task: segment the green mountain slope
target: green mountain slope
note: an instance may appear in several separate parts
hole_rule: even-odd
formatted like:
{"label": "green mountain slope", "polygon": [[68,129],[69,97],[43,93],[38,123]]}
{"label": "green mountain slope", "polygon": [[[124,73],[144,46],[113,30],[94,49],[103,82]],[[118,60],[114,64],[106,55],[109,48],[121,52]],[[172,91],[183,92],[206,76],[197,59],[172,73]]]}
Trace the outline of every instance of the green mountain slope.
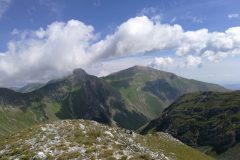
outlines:
{"label": "green mountain slope", "polygon": [[6,89],[1,89],[0,96],[0,106],[1,111],[0,126],[2,128],[0,132],[3,135],[19,129],[33,125],[38,123],[60,119],[64,119],[81,118],[91,119],[99,121],[103,123],[111,123],[110,107],[111,103],[115,103],[114,99],[117,95],[114,90],[112,90],[110,86],[102,81],[96,77],[87,75],[84,71],[79,69],[80,70],[75,70],[73,74],[60,80],[52,81],[45,86],[40,89],[33,92],[27,93],[20,93],[16,92]]}
{"label": "green mountain slope", "polygon": [[114,125],[116,124],[121,127],[131,129],[136,129],[156,117],[163,109],[167,105],[183,93],[201,90],[217,90],[221,91],[226,89],[219,86],[182,78],[170,73],[160,71],[150,68],[136,66],[109,76],[103,79],[87,74],[83,69],[77,69],[70,75],[61,79],[51,81],[40,88],[32,92],[22,93],[17,92],[7,89],[0,89],[0,112],[1,116],[0,121],[0,137],[18,130],[35,124],[63,119],[77,119],[81,118],[98,121],[102,123]]}
{"label": "green mountain slope", "polygon": [[132,123],[136,122],[141,115],[133,111],[128,111],[121,99],[121,95],[105,81],[94,76],[89,75],[81,69],[75,69],[72,74],[62,79],[51,81],[39,89],[28,93],[20,93],[7,89],[0,89],[0,112],[1,116],[0,119],[0,137],[18,130],[35,124],[62,119],[77,119],[81,118],[93,120],[103,123],[117,125],[124,127],[125,119],[127,117],[128,122]]}
{"label": "green mountain slope", "polygon": [[[0,137],[10,133],[17,130],[36,124],[44,120],[45,118],[44,112],[43,112],[42,108],[40,108],[33,104],[31,102],[35,100],[38,100],[38,98],[31,94],[25,94],[16,92],[8,89],[2,88],[0,88]],[[31,106],[32,107],[27,107],[27,106]]]}
{"label": "green mountain slope", "polygon": [[135,129],[140,126],[152,119],[157,118],[164,108],[165,108],[169,105],[180,96],[186,93],[194,92],[199,91],[227,91],[226,89],[218,85],[207,83],[202,82],[194,80],[183,78],[171,73],[157,70],[152,68],[140,66],[135,66],[130,68],[110,75],[104,78],[108,83],[120,92],[125,103],[130,111],[135,111],[143,115],[142,118],[142,123],[135,124],[132,129]]}
{"label": "green mountain slope", "polygon": [[152,121],[141,130],[142,133],[146,133],[156,131],[161,131],[169,133],[183,142],[189,145],[200,149],[209,154],[215,155],[219,159],[233,160],[239,158],[240,132],[240,91],[233,92],[228,92],[224,93],[216,92],[212,92],[194,93],[185,95],[180,98],[167,108],[165,109],[159,118]]}
{"label": "green mountain slope", "polygon": [[93,121],[81,120],[64,120],[46,124],[38,125],[0,140],[0,159],[79,159],[100,159],[104,160],[113,159],[123,160],[127,159],[132,160],[136,160],[141,159],[150,160],[154,159],[159,160],[185,160],[189,159],[200,160],[211,160],[212,158],[207,156],[192,148],[187,146],[165,133],[161,133],[144,136],[134,133],[128,134],[122,129],[115,127],[111,127],[100,124]]}

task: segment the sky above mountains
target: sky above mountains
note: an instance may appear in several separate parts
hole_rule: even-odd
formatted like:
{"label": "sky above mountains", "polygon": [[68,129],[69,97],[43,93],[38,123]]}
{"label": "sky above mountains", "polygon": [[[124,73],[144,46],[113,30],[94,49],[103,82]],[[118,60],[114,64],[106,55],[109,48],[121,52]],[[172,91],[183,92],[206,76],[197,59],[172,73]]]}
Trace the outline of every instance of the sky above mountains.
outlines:
{"label": "sky above mountains", "polygon": [[223,84],[240,83],[240,75],[238,71],[240,67],[240,1],[236,0],[204,0],[200,1],[192,0],[135,0],[127,1],[99,0],[23,0],[0,0],[0,86],[17,86],[32,82],[47,81],[54,78],[58,78],[68,74],[75,68],[83,68],[92,74],[103,76],[116,71],[135,65],[144,65],[167,71],[173,72],[179,75],[204,81]]}

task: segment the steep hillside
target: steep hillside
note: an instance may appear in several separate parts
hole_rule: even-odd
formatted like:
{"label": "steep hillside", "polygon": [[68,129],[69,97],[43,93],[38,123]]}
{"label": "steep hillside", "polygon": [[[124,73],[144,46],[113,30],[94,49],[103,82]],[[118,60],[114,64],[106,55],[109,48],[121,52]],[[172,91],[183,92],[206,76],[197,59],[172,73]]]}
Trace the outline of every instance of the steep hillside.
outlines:
{"label": "steep hillside", "polygon": [[60,159],[100,159],[104,160],[108,159],[125,160],[125,159],[134,160],[142,159],[149,160],[185,160],[189,159],[200,160],[210,160],[213,159],[188,146],[187,146],[165,133],[151,134],[144,136],[134,133],[130,134],[126,133],[123,129],[102,125],[93,121],[81,120],[64,120],[46,124],[38,125],[0,140],[0,159]]}
{"label": "steep hillside", "polygon": [[82,118],[96,121],[107,124],[115,125],[134,130],[156,117],[163,109],[166,105],[170,103],[179,96],[184,93],[200,90],[226,90],[219,86],[182,78],[170,73],[160,71],[150,68],[136,66],[109,76],[103,79],[87,74],[83,69],[75,69],[72,74],[61,79],[51,81],[32,92],[20,93],[7,89],[0,89],[0,137],[23,128],[39,123],[52,121],[60,119],[77,119]]}
{"label": "steep hillside", "polygon": [[[0,137],[23,128],[36,124],[46,119],[45,115],[42,108],[41,107],[37,107],[33,101],[39,101],[40,99],[32,94],[25,94],[16,92],[8,89],[2,88],[0,90]],[[26,106],[31,106],[29,107]]]}
{"label": "steep hillside", "polygon": [[169,133],[183,142],[191,146],[198,148],[203,151],[208,153],[214,155],[220,159],[232,160],[240,158],[238,151],[240,143],[240,91],[236,91],[234,92],[221,93],[219,92],[210,92],[196,93],[184,95],[163,111],[163,112],[159,118],[152,121],[141,130],[142,133],[147,133],[156,131]]}
{"label": "steep hillside", "polygon": [[[199,91],[227,91],[226,89],[218,85],[207,83],[202,82],[194,80],[183,78],[171,73],[162,71],[147,67],[139,66],[135,66],[130,68],[110,75],[104,78],[107,82],[120,92],[129,110],[137,111],[146,117],[143,121],[144,122],[157,118],[164,108],[165,108],[169,105],[180,96],[186,93],[194,92]],[[137,125],[140,126],[141,124]]]}
{"label": "steep hillside", "polygon": [[[0,133],[2,136],[22,128],[28,127],[34,124],[61,119],[76,119],[81,118],[95,120],[102,123],[111,124],[117,123],[121,127],[121,121],[114,121],[114,116],[119,116],[123,117],[126,116],[130,117],[135,112],[130,112],[126,110],[124,104],[122,103],[120,94],[109,85],[99,78],[86,74],[82,69],[75,69],[72,75],[59,80],[51,81],[43,87],[30,93],[20,93],[12,91],[8,89],[1,89],[0,92],[0,129],[1,127]],[[134,121],[134,119],[129,118],[130,121]]]}
{"label": "steep hillside", "polygon": [[103,123],[114,125],[116,124],[122,127],[131,129],[136,128],[148,121],[146,117],[140,113],[134,110],[129,110],[127,106],[124,103],[119,92],[103,80],[94,76],[87,74],[83,69],[75,69],[72,74],[61,79],[51,81],[39,89],[32,92],[24,93],[20,93],[4,88],[0,89],[0,115],[1,113],[0,122],[0,136],[3,136],[18,130],[35,124],[62,119],[77,119],[81,118],[93,120]]}

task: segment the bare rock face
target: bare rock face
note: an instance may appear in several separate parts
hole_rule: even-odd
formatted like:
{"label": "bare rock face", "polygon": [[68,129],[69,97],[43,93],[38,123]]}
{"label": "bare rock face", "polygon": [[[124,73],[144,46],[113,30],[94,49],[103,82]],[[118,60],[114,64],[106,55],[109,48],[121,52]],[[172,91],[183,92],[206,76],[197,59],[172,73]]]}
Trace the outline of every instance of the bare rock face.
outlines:
{"label": "bare rock face", "polygon": [[74,69],[73,72],[73,73],[77,79],[82,80],[86,79],[87,75],[87,74],[83,69],[79,68],[78,69]]}

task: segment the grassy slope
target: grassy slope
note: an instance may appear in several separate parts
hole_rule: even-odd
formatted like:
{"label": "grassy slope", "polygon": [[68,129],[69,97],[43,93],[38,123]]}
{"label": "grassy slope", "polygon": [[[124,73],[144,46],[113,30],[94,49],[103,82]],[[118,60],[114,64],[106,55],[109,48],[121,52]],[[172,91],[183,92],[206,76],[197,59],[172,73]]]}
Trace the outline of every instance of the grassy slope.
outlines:
{"label": "grassy slope", "polygon": [[[215,159],[209,156],[205,155],[197,150],[190,147],[182,143],[176,142],[169,140],[169,136],[170,138],[171,136],[165,133],[157,133],[159,134],[153,133],[155,134],[149,134],[145,135],[145,138],[144,138],[142,143],[147,146],[154,150],[158,151],[160,150],[164,151],[162,152],[170,158],[173,152],[175,155],[176,156],[172,159],[185,160],[193,159],[196,160],[211,160]],[[142,141],[142,140],[138,140],[141,141]]]}
{"label": "grassy slope", "polygon": [[[120,127],[133,128],[136,121],[138,122],[141,116],[134,112],[130,112],[125,109],[124,105],[121,101],[120,94],[113,89],[109,84],[98,78],[87,74],[83,70],[78,70],[73,74],[62,79],[50,82],[38,90],[28,93],[20,93],[12,91],[8,89],[0,89],[0,129],[0,136],[3,136],[23,128],[29,127],[35,124],[52,121],[60,119],[76,119],[80,118],[96,120],[96,121],[104,123],[112,123],[113,118],[112,115],[115,115],[114,119]],[[145,122],[140,121],[140,125]],[[127,117],[129,121],[125,121]],[[135,118],[128,118],[133,117]]]}
{"label": "grassy slope", "polygon": [[[176,89],[177,92],[179,92],[179,96],[186,93],[197,91],[205,91],[209,90],[218,91],[226,91],[224,88],[214,84],[211,84],[193,80],[191,80],[179,77],[171,73],[161,71],[146,67],[136,66],[131,68],[115,73],[104,78],[107,82],[117,89],[121,94],[129,110],[133,110],[143,114],[147,119],[147,121],[158,117],[162,110],[175,100],[175,97],[173,98],[166,97],[165,93],[163,93],[168,91],[168,87],[165,92],[164,89],[161,93],[165,99],[162,99],[157,95],[152,92],[142,89],[145,87],[147,82],[153,82],[157,80],[161,80],[165,82],[169,85],[170,89]],[[159,86],[153,87],[161,90],[160,88],[165,86],[161,86],[157,85]],[[173,93],[170,93],[170,97]]]}
{"label": "grassy slope", "polygon": [[57,120],[59,119],[56,115],[56,114],[60,109],[60,104],[59,104],[55,102],[47,102],[44,101],[40,102],[35,102],[31,104],[28,108],[23,110],[18,107],[14,107],[4,108],[0,107],[0,137],[2,137],[25,128],[28,128],[34,125],[45,122]]}
{"label": "grassy slope", "polygon": [[[160,71],[144,67],[134,67],[112,75],[104,79],[110,83],[108,84],[96,77],[88,75],[83,70],[75,70],[75,73],[69,76],[59,80],[49,82],[44,86],[39,89],[29,93],[19,93],[8,90],[0,90],[0,102],[5,101],[4,103],[0,103],[0,129],[0,136],[2,136],[22,128],[25,128],[38,123],[60,119],[71,119],[80,118],[93,119],[102,122],[107,123],[114,119],[119,125],[119,126],[131,129],[136,129],[150,120],[158,116],[165,106],[173,100],[168,100],[164,101],[160,99],[153,93],[146,91],[142,89],[147,81],[152,81],[158,79],[165,79],[172,86],[181,89],[181,87],[186,88],[189,82],[189,89],[196,90],[192,84],[198,83],[203,84],[194,80],[187,81],[170,73]],[[121,96],[109,85],[112,84],[121,94]],[[215,84],[208,88],[219,89]],[[124,105],[121,100],[122,97],[125,103]],[[5,104],[8,105],[6,110]],[[195,87],[202,85],[194,85]]]}
{"label": "grassy slope", "polygon": [[230,159],[228,160],[236,159],[239,155],[237,151],[239,149],[239,145],[240,113],[240,91],[230,92],[222,93],[214,92],[202,93],[198,93],[188,94],[182,97],[175,102],[165,110],[160,118],[153,121],[143,128],[141,132],[165,131],[171,133],[173,136],[178,138],[190,145],[197,147],[201,147],[200,149],[208,152],[208,154],[216,156],[219,159]]}
{"label": "grassy slope", "polygon": [[185,160],[189,159],[200,160],[212,160],[212,158],[207,156],[192,148],[187,146],[165,133],[151,134],[144,136],[135,133],[131,135],[124,133],[124,130],[119,128],[106,126],[92,121],[82,120],[66,120],[64,121],[60,121],[53,123],[41,125],[37,125],[31,128],[22,131],[16,134],[13,134],[6,138],[0,140],[0,159],[15,159],[13,158],[26,159],[37,158],[40,153],[50,159],[71,159],[78,158],[82,159],[86,158],[97,159],[129,159],[134,160],[143,159],[148,160],[153,159],[170,160]]}
{"label": "grassy slope", "polygon": [[[153,77],[144,76],[143,77],[144,73],[135,73],[135,71],[127,71],[127,73],[122,73],[114,75],[110,75],[110,76],[105,78],[106,81],[119,90],[128,106],[129,106],[129,110],[135,110],[139,112],[143,112],[148,118],[153,117],[157,115],[157,113],[161,112],[163,108],[159,107],[163,105],[158,99],[156,96],[147,92],[142,91],[142,87],[144,86],[145,82],[151,80],[152,78]],[[154,105],[149,105],[149,103],[154,103]]]}

